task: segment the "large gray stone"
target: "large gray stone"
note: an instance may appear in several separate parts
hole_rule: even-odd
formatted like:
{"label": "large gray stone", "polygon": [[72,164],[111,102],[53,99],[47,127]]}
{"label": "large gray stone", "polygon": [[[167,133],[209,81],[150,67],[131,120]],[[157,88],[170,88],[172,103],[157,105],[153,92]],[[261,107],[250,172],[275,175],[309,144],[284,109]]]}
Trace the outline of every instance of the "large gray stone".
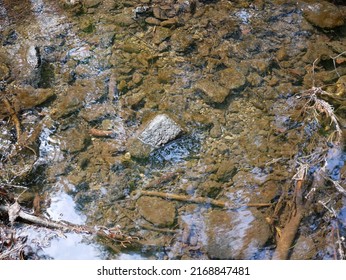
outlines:
{"label": "large gray stone", "polygon": [[165,144],[174,139],[182,132],[182,128],[174,121],[165,114],[158,115],[151,121],[148,124],[138,137],[143,143],[150,145],[157,148]]}
{"label": "large gray stone", "polygon": [[153,118],[153,119],[143,126],[144,127],[135,138],[129,141],[128,150],[133,157],[138,158],[144,158],[148,157],[150,153],[156,149],[177,138],[183,132],[183,128],[168,116],[165,114],[159,114]]}

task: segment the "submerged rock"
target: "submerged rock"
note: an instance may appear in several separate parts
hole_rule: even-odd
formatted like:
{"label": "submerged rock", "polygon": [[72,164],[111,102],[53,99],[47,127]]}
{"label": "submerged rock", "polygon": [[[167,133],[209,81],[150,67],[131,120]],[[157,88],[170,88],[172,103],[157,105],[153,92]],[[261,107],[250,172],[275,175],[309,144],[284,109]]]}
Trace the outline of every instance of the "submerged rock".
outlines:
{"label": "submerged rock", "polygon": [[329,2],[325,1],[316,1],[316,3],[303,3],[301,7],[304,17],[312,24],[318,27],[331,29],[344,25],[344,18],[339,8],[335,5]]}
{"label": "submerged rock", "polygon": [[245,84],[246,80],[244,75],[239,71],[235,68],[229,68],[220,71],[218,72],[219,76],[219,81],[221,85],[228,89],[233,90],[241,88]]}
{"label": "submerged rock", "polygon": [[176,211],[174,203],[165,200],[157,197],[152,197],[144,196],[137,199],[137,205],[139,212],[143,218],[157,226],[162,227],[167,227],[173,225],[174,221],[175,221]]}
{"label": "submerged rock", "polygon": [[184,52],[188,51],[190,47],[192,47],[195,42],[194,41],[192,34],[191,34],[187,31],[183,29],[180,29],[172,35],[171,40],[173,49],[178,52]]}
{"label": "submerged rock", "polygon": [[178,124],[165,114],[158,115],[151,121],[149,123],[141,133],[138,138],[140,140],[144,143],[152,146],[156,148],[160,147],[160,146],[165,144],[174,139],[182,132],[182,128]]}
{"label": "submerged rock", "polygon": [[39,59],[38,48],[33,45],[31,45],[27,50],[26,60],[27,62],[33,69],[38,67],[39,65]]}
{"label": "submerged rock", "polygon": [[204,98],[207,102],[216,103],[223,103],[228,96],[230,92],[229,89],[226,88],[222,86],[217,83],[207,79],[199,81],[195,86],[195,89],[204,93]]}
{"label": "submerged rock", "polygon": [[222,182],[222,181],[226,182],[228,181],[236,174],[237,170],[235,163],[233,160],[223,160],[220,164],[218,169],[216,173],[216,176],[217,180]]}
{"label": "submerged rock", "polygon": [[165,114],[159,114],[146,124],[136,138],[131,141],[130,140],[129,151],[131,155],[137,158],[144,158],[149,156],[150,152],[162,146],[178,137],[183,131],[182,127],[169,117]]}
{"label": "submerged rock", "polygon": [[77,127],[66,130],[62,133],[61,134],[61,138],[62,138],[60,147],[62,151],[66,151],[70,153],[75,153],[79,151],[83,150],[90,141],[90,137],[88,133],[87,134],[87,130],[81,127]]}
{"label": "submerged rock", "polygon": [[315,255],[317,250],[316,249],[313,239],[310,237],[300,236],[296,242],[293,248],[293,250],[290,259],[293,260],[308,260],[312,259]]}
{"label": "submerged rock", "polygon": [[89,8],[98,6],[102,1],[100,0],[84,0],[83,2],[86,7]]}
{"label": "submerged rock", "polygon": [[100,119],[105,117],[105,116],[114,114],[115,113],[115,109],[112,105],[107,103],[102,103],[104,104],[93,104],[87,107],[85,107],[80,111],[79,116],[88,122],[92,122]]}
{"label": "submerged rock", "polygon": [[129,26],[134,23],[133,14],[132,8],[130,7],[123,9],[122,13],[117,14],[112,17],[112,21],[115,25],[122,26],[122,27]]}
{"label": "submerged rock", "polygon": [[156,18],[152,17],[149,17],[145,19],[145,22],[150,25],[160,25],[161,21]]}
{"label": "submerged rock", "polygon": [[71,114],[80,109],[83,107],[85,99],[87,93],[85,89],[83,87],[79,86],[71,86],[68,91],[63,94],[65,95],[60,96],[59,99],[57,106],[52,111],[52,117],[55,119]]}
{"label": "submerged rock", "polygon": [[346,92],[346,75],[342,76],[341,76],[336,83],[337,90],[336,93],[338,96],[345,96]]}
{"label": "submerged rock", "polygon": [[86,46],[77,47],[70,50],[69,51],[67,55],[70,59],[71,58],[76,61],[86,62],[92,55],[91,51],[90,50],[89,46],[85,45]]}
{"label": "submerged rock", "polygon": [[201,189],[203,197],[204,196],[210,197],[212,198],[216,198],[219,193],[221,192],[222,188],[222,184],[218,182],[211,180],[207,180],[207,181],[201,184],[199,188]]}
{"label": "submerged rock", "polygon": [[245,210],[238,212],[229,212],[218,210],[213,210],[208,216],[208,223],[207,228],[208,242],[207,246],[208,254],[212,259],[252,259],[261,247],[262,248],[271,235],[270,229],[267,223],[263,222],[259,217],[255,217],[252,212]]}
{"label": "submerged rock", "polygon": [[157,26],[156,31],[153,37],[153,43],[158,45],[159,44],[167,39],[172,35],[172,31],[170,29],[162,27],[158,27]]}
{"label": "submerged rock", "polygon": [[10,57],[14,55],[15,59],[9,61],[8,66],[10,68],[11,76],[16,78],[17,81],[24,81],[28,84],[35,84],[37,80],[41,63],[40,55],[39,52],[39,48],[35,46],[30,44],[30,42],[22,42],[22,45],[18,46],[18,49],[12,51],[9,54]]}
{"label": "submerged rock", "polygon": [[15,85],[11,85],[7,88],[6,92],[13,96],[13,101],[15,106],[17,110],[28,109],[32,108],[41,104],[45,102],[51,98],[55,97],[55,92],[51,89],[35,89],[34,87],[30,86],[18,87]]}
{"label": "submerged rock", "polygon": [[[0,158],[6,158],[9,154],[11,150],[12,143],[11,138],[12,136],[9,128],[4,125],[4,122],[0,122]],[[1,163],[0,165],[1,167]]]}
{"label": "submerged rock", "polygon": [[10,71],[6,64],[2,63],[0,63],[0,79],[1,81],[5,80],[9,77],[10,73]]}

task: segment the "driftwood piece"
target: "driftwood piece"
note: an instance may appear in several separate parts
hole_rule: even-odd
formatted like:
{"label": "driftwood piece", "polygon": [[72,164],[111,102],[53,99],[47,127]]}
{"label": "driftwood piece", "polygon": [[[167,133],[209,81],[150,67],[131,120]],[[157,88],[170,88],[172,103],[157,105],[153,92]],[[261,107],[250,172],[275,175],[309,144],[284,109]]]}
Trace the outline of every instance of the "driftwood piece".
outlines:
{"label": "driftwood piece", "polygon": [[142,195],[159,197],[167,199],[180,201],[199,204],[209,204],[213,206],[229,209],[235,209],[243,207],[267,207],[272,205],[269,203],[249,203],[238,207],[228,202],[213,199],[205,197],[193,197],[184,195],[180,195],[174,194],[155,191],[148,191],[142,190],[140,191],[136,191],[132,193],[133,197],[137,198]]}

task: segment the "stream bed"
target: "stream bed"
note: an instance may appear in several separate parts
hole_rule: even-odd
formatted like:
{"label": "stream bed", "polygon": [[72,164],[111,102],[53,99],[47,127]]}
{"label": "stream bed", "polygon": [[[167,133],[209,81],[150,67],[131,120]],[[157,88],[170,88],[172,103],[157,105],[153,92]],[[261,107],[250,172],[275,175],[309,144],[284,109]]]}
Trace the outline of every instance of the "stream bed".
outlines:
{"label": "stream bed", "polygon": [[[303,184],[304,212],[287,259],[344,259],[346,228],[344,131],[346,127],[346,7],[337,1],[197,0],[0,0],[0,170],[0,205],[10,205],[17,201],[25,211],[35,216],[70,225],[85,226],[108,234],[103,236],[81,232],[65,232],[18,220],[14,222],[15,237],[26,245],[20,254],[22,258],[45,259],[272,259],[288,221],[295,211],[297,185]],[[5,213],[0,213],[0,259],[7,246],[4,237],[11,224]]]}

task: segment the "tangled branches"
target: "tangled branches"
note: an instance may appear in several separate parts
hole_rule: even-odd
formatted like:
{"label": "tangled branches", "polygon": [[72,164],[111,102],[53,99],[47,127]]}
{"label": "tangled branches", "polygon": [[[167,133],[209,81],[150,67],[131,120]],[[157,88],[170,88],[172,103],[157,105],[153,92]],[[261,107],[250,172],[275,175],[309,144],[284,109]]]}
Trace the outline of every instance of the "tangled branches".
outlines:
{"label": "tangled branches", "polygon": [[312,88],[303,92],[302,97],[308,100],[305,105],[304,108],[306,111],[310,109],[316,121],[319,122],[318,117],[320,114],[324,114],[328,118],[330,119],[330,125],[334,125],[334,130],[327,140],[335,145],[339,145],[341,143],[342,135],[342,131],[340,127],[339,122],[335,114],[333,106],[324,100],[317,96],[326,96],[331,94],[323,90],[319,87],[312,87]]}
{"label": "tangled branches", "polygon": [[[343,138],[342,131],[338,118],[332,105],[322,98],[333,97],[331,94],[319,87],[315,87],[314,82],[312,88],[302,92],[299,98],[305,102],[302,107],[302,111],[304,118],[302,121],[303,125],[312,137],[318,141],[310,143],[302,143],[300,151],[296,156],[296,172],[292,179],[294,183],[293,195],[291,198],[291,202],[286,205],[291,213],[290,217],[286,221],[277,238],[277,246],[272,259],[288,259],[289,253],[300,226],[301,222],[310,210],[312,203],[316,202],[322,205],[332,214],[331,216],[334,221],[337,219],[336,211],[321,200],[317,199],[317,192],[323,193],[322,188],[326,186],[329,180],[338,192],[345,196],[346,190],[336,181],[331,178],[329,174],[328,165],[329,160],[333,157],[341,155],[343,147],[342,142]],[[332,245],[334,248],[334,258],[344,259],[345,257],[343,240],[337,223],[332,223],[332,237],[337,239]],[[328,128],[324,133],[320,133],[319,128]],[[313,72],[315,66],[316,60],[313,65]],[[307,142],[310,140],[302,138]],[[324,123],[326,127],[322,127]]]}

